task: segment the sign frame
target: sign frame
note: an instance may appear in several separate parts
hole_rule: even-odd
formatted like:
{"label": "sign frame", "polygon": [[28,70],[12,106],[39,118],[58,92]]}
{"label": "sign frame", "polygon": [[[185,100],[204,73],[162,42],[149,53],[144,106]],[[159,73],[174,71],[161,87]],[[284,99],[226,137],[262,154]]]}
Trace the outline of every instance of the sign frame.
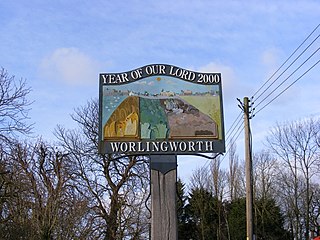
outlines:
{"label": "sign frame", "polygon": [[[130,155],[188,154],[209,153],[225,153],[225,140],[221,73],[211,73],[197,72],[166,64],[150,64],[127,72],[111,73],[100,73],[99,78],[99,153],[123,153]],[[214,101],[214,110],[202,107],[206,101],[210,106]],[[190,121],[181,124],[178,123],[179,118],[186,118]],[[173,85],[181,90],[173,91]],[[202,123],[195,126],[194,121]],[[148,106],[150,110],[141,110]],[[183,90],[180,86],[187,87]],[[133,91],[139,87],[140,90]],[[107,109],[111,113],[106,113]],[[156,113],[152,115],[154,109]],[[151,121],[159,121],[154,123]]]}

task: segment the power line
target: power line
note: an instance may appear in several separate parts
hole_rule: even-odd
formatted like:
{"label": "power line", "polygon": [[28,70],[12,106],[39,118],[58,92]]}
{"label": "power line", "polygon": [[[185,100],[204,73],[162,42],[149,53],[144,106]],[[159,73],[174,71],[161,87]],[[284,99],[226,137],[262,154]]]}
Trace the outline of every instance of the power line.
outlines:
{"label": "power line", "polygon": [[233,127],[236,122],[241,116],[242,115],[241,112],[240,112],[236,119],[234,121],[231,125],[228,131],[227,132],[227,136],[229,132],[231,132]]}
{"label": "power line", "polygon": [[226,152],[221,160],[221,162],[224,160],[229,152],[232,142],[236,142],[238,139],[240,135],[243,131],[244,130],[244,126],[240,126],[242,125],[239,126],[243,128],[240,129],[239,127],[240,131],[237,132],[239,133],[234,134],[234,138],[235,136],[234,140],[232,137],[232,141],[230,141],[229,147],[228,147]]}
{"label": "power line", "polygon": [[240,118],[242,114],[241,112],[240,112],[236,119],[234,121],[231,126],[227,132],[226,136],[225,137],[225,141],[227,141],[233,133],[234,131],[241,122],[241,118]]}
{"label": "power line", "polygon": [[[230,149],[232,145],[239,137],[244,128],[244,125],[240,125],[241,121],[240,115],[241,117],[244,110],[242,102],[241,103],[240,99],[237,99],[240,104],[238,105],[241,110],[242,110],[234,122],[234,123],[239,119],[237,123],[234,127],[235,130],[236,126],[238,126],[238,127],[236,131],[233,130],[233,134],[229,142],[228,148],[224,156],[221,160],[221,162],[223,161],[229,152]],[[227,142],[227,139],[224,141]],[[229,138],[231,135],[230,133]],[[234,138],[235,136],[235,140]]]}
{"label": "power line", "polygon": [[[285,61],[271,76],[252,96],[252,98],[255,97],[256,93],[257,95],[259,91],[274,77],[278,72],[291,58],[302,46],[313,34],[319,27],[320,25],[319,23],[315,28],[304,40],[294,51]],[[261,93],[260,95],[262,95]]]}
{"label": "power line", "polygon": [[318,64],[319,64],[320,60],[319,60],[313,65],[299,77],[293,82],[277,95],[261,108],[256,112],[256,114],[258,113],[266,107],[281,95],[287,90],[294,84],[298,81],[304,76],[312,69]]}
{"label": "power line", "polygon": [[[225,154],[224,154],[222,159],[221,160],[222,163],[223,161],[227,155],[230,149],[231,144],[236,141],[239,137],[244,128],[244,126],[240,124],[242,119],[240,117],[242,116],[242,112],[240,112],[240,113],[237,117],[233,122],[231,126],[227,132],[226,137],[227,135],[229,139],[232,134],[231,140],[229,142],[229,148],[227,145],[227,150]],[[209,167],[210,161],[207,161],[203,166],[203,168]],[[225,142],[227,142],[227,139],[225,139]],[[236,129],[235,131],[236,127],[238,127],[237,130]]]}
{"label": "power line", "polygon": [[[220,161],[220,163],[222,163],[228,154],[231,147],[232,142],[234,142],[237,141],[240,135],[243,131],[244,130],[244,126],[240,125],[240,127],[242,127],[240,131],[236,130],[239,132],[236,134],[234,134],[235,138],[234,137],[233,141],[230,141],[229,147],[227,149],[226,153],[225,153]],[[203,166],[203,168],[205,168],[209,167],[210,161],[207,161]],[[240,129],[239,127],[238,129]]]}
{"label": "power line", "polygon": [[[240,134],[244,127],[241,124],[241,123],[243,119],[241,118],[242,114],[242,112],[240,112],[237,117],[234,121],[229,129],[227,134],[226,135],[225,142],[227,143],[229,139],[229,148],[227,145],[227,150],[222,159],[221,162],[223,161],[230,149],[231,144],[239,138]],[[240,132],[240,130],[241,126],[242,128]]]}
{"label": "power line", "polygon": [[[320,36],[320,33],[304,50],[300,53],[282,73],[267,87],[259,96],[255,98],[255,102],[256,101],[271,87],[285,72],[300,58],[314,43]],[[271,75],[273,76],[276,74]],[[262,99],[261,103],[263,101]]]}
{"label": "power line", "polygon": [[[272,91],[262,100],[255,106],[258,107],[260,105],[281,86],[294,74],[308,61],[320,50],[320,47],[315,51],[301,64],[286,78]],[[304,73],[303,75],[305,75]]]}
{"label": "power line", "polygon": [[[271,88],[272,85],[296,62],[315,42],[320,36],[320,34],[316,36],[310,44],[293,60],[285,70],[283,70],[281,74],[265,89],[256,97],[255,97],[271,80],[289,61],[298,51],[309,39],[320,26],[319,23],[308,36],[304,40],[293,52],[284,62],[258,90],[253,94],[251,99],[255,98],[255,102],[256,101]],[[231,144],[237,140],[244,129],[244,126],[240,125],[242,112],[241,111],[233,122],[230,127],[226,134],[225,143],[230,138],[229,145],[226,152],[220,162],[222,162],[228,154],[230,149]],[[285,79],[255,106],[257,107],[260,105],[277,90],[281,86],[295,73],[308,61],[311,59],[320,48],[319,48],[314,52],[297,68]],[[257,111],[256,114],[258,113],[270,104],[304,76],[320,62],[319,60],[298,78],[271,100]],[[211,162],[207,162],[204,166],[205,167]],[[252,153],[252,146],[251,144],[250,149]],[[252,138],[251,131],[250,132],[250,138]],[[253,107],[252,111],[256,110]],[[254,102],[251,103],[254,104]]]}

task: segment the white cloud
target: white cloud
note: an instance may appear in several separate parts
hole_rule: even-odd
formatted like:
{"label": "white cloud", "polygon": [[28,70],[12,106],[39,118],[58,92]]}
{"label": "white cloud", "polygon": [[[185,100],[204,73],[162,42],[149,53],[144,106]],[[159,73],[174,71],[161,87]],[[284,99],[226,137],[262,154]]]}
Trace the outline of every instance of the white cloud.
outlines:
{"label": "white cloud", "polygon": [[264,51],[261,55],[261,61],[263,65],[266,68],[266,72],[267,76],[265,77],[270,77],[279,67],[281,64],[279,60],[281,57],[281,59],[283,58],[282,54],[279,49],[273,48],[272,48]]}
{"label": "white cloud", "polygon": [[200,73],[201,72],[217,72],[221,73],[222,77],[222,83],[224,98],[226,99],[230,99],[234,100],[237,96],[239,93],[239,89],[243,89],[239,87],[239,83],[236,79],[235,75],[236,75],[232,67],[218,63],[214,62],[211,62],[199,68]]}
{"label": "white cloud", "polygon": [[138,81],[134,82],[134,84],[139,85],[147,85],[147,81]]}
{"label": "white cloud", "polygon": [[262,54],[262,63],[265,64],[265,65],[273,68],[278,65],[278,50],[276,49],[267,49],[269,50],[265,50]]}
{"label": "white cloud", "polygon": [[204,72],[220,72],[222,73],[223,81],[225,87],[232,85],[232,83],[234,80],[234,73],[233,69],[229,66],[218,63],[212,62],[211,62],[206,65],[199,68],[199,71]]}
{"label": "white cloud", "polygon": [[149,82],[148,84],[149,86],[153,86],[154,84],[154,82]]}
{"label": "white cloud", "polygon": [[40,70],[43,75],[51,80],[60,81],[64,82],[71,85],[84,85],[97,82],[99,71],[99,64],[84,53],[78,49],[74,48],[59,48],[54,51],[48,56],[43,59],[40,66]]}

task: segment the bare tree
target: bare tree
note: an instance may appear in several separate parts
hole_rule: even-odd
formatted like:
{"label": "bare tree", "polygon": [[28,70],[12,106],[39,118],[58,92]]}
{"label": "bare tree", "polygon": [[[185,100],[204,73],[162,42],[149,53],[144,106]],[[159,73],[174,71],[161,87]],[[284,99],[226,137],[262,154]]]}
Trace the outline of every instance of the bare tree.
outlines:
{"label": "bare tree", "polygon": [[236,153],[236,146],[235,142],[231,139],[231,144],[229,150],[229,171],[227,175],[228,177],[228,183],[229,187],[230,199],[232,201],[244,196],[245,196],[245,184],[242,179],[244,179],[243,170],[239,162],[239,157]]}
{"label": "bare tree", "polygon": [[[256,228],[260,230],[259,234],[263,236],[267,235],[266,232],[265,227],[270,220],[271,219],[275,218],[274,221],[277,221],[277,215],[273,216],[274,210],[269,208],[271,203],[275,201],[275,191],[277,182],[276,177],[278,173],[278,163],[274,157],[267,151],[263,150],[253,155],[253,174],[254,196],[254,206],[255,226],[260,225],[260,226]],[[257,236],[258,234],[257,230],[256,232]]]}
{"label": "bare tree", "polygon": [[127,195],[124,199],[128,199],[122,205],[119,216],[119,220],[121,220],[120,232],[122,237],[121,239],[131,239],[135,240],[144,239],[148,238],[149,234],[150,227],[149,222],[149,217],[151,217],[149,210],[146,208],[146,204],[151,205],[145,201],[148,199],[149,193],[149,189],[140,189],[137,191],[135,191],[133,185],[132,188],[125,191]]}
{"label": "bare tree", "polygon": [[212,192],[212,184],[210,181],[210,179],[212,179],[210,171],[211,170],[207,167],[205,165],[194,170],[190,179],[190,184],[189,188],[191,189],[195,189],[199,188],[200,189],[204,189],[210,192]]}
{"label": "bare tree", "polygon": [[220,156],[216,157],[211,163],[211,171],[213,190],[213,195],[217,200],[216,212],[218,217],[217,221],[217,225],[216,238],[221,240],[223,235],[222,222],[227,222],[227,219],[222,220],[222,217],[225,217],[223,213],[224,213],[223,205],[222,204],[223,200],[225,197],[225,193],[227,185],[227,173],[225,170],[221,169],[221,160]]}
{"label": "bare tree", "polygon": [[0,71],[0,140],[7,141],[14,137],[18,134],[29,134],[32,128],[32,124],[27,122],[29,109],[31,102],[27,100],[27,96],[30,92],[32,90],[26,85],[26,81],[21,79],[17,81],[14,76],[10,76],[4,68],[1,68]]}
{"label": "bare tree", "polygon": [[[96,234],[109,240],[121,239],[128,235],[141,237],[147,228],[141,226],[147,226],[146,218],[137,214],[137,212],[147,214],[141,210],[142,203],[146,200],[148,185],[149,170],[145,157],[137,156],[128,156],[105,154],[98,154],[98,102],[94,100],[90,100],[86,106],[76,109],[71,118],[79,124],[79,129],[67,130],[62,127],[58,127],[56,131],[56,135],[60,141],[62,147],[69,152],[72,163],[74,167],[73,172],[73,179],[77,188],[78,192],[90,201],[90,205],[94,212],[93,218],[97,227]],[[140,232],[133,231],[132,226],[134,220],[136,225]]]}
{"label": "bare tree", "polygon": [[1,209],[3,219],[1,219],[1,237],[7,239],[59,239],[86,238],[86,232],[88,228],[88,222],[83,220],[88,211],[87,204],[85,200],[75,194],[74,188],[70,184],[69,163],[68,156],[40,141],[34,145],[23,143],[19,143],[11,144],[10,152],[7,156],[8,160],[6,179],[7,186],[6,190],[9,192]]}
{"label": "bare tree", "polygon": [[[272,150],[282,162],[283,166],[281,174],[282,174],[282,182],[287,184],[286,188],[290,188],[293,192],[292,206],[291,206],[294,211],[295,221],[295,225],[294,229],[297,238],[302,238],[301,233],[304,234],[305,239],[309,239],[310,229],[310,212],[313,195],[310,185],[314,177],[319,176],[318,168],[319,164],[319,148],[317,144],[320,132],[320,124],[319,120],[311,119],[302,121],[284,124],[283,126],[279,125],[272,131],[270,137],[268,137],[268,142]],[[299,202],[303,202],[302,209]]]}
{"label": "bare tree", "polygon": [[210,163],[211,169],[212,183],[213,192],[213,196],[218,198],[221,201],[225,198],[227,182],[227,174],[225,170],[223,169],[221,169],[221,160],[220,156],[218,156]]}
{"label": "bare tree", "polygon": [[312,199],[310,214],[311,212],[310,221],[310,225],[312,236],[310,237],[320,236],[320,187],[319,183],[313,183],[311,186],[313,194],[313,201]]}
{"label": "bare tree", "polygon": [[271,198],[273,197],[275,192],[274,190],[277,183],[276,181],[276,177],[278,173],[279,166],[277,160],[272,156],[270,152],[263,150],[262,151],[256,154],[254,154],[253,159],[253,166],[254,172],[253,170],[254,188],[255,198],[260,199],[264,199]]}

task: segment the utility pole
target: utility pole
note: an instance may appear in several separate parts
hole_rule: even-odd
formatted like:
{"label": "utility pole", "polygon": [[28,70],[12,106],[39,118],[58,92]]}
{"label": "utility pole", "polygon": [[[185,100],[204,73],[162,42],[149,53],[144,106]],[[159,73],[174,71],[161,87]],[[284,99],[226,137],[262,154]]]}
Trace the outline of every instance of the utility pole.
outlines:
{"label": "utility pole", "polygon": [[247,240],[255,240],[253,226],[253,189],[252,168],[252,163],[251,142],[251,138],[250,121],[249,123],[250,116],[249,105],[249,101],[248,97],[244,97],[243,104],[244,117],[245,137],[245,155],[246,177],[246,222],[247,236]]}

